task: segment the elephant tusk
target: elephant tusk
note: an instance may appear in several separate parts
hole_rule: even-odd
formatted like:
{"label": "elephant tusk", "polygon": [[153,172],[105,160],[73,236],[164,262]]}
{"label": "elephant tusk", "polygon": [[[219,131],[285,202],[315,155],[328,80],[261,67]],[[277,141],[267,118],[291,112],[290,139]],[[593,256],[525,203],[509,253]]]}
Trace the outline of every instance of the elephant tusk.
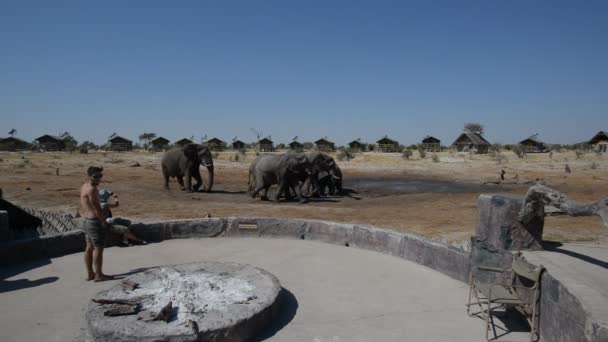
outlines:
{"label": "elephant tusk", "polygon": [[341,178],[335,175],[332,175],[333,178],[337,180],[341,180]]}
{"label": "elephant tusk", "polygon": [[214,165],[212,164],[202,164],[203,166],[208,168]]}

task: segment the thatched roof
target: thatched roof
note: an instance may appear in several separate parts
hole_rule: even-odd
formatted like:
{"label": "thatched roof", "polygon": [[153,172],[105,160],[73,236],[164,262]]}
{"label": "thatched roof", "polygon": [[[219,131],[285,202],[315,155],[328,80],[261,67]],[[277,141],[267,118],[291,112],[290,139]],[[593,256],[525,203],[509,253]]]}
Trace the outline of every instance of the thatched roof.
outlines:
{"label": "thatched roof", "polygon": [[377,141],[377,144],[389,144],[398,145],[398,141],[391,139],[387,136],[385,136]]}
{"label": "thatched roof", "polygon": [[7,143],[14,142],[14,143],[30,145],[30,143],[24,140],[18,138],[12,137],[8,137],[6,138],[0,138],[0,143]]}
{"label": "thatched roof", "polygon": [[479,134],[470,132],[464,132],[454,141],[453,145],[464,144],[471,144],[479,146],[484,146],[484,145],[488,146],[491,145],[488,141]]}
{"label": "thatched roof", "polygon": [[184,139],[181,139],[175,142],[175,144],[180,145],[192,144],[193,142],[193,141],[187,138],[182,138]]}
{"label": "thatched roof", "polygon": [[34,139],[38,141],[45,140],[62,141],[64,141],[64,137],[59,136],[49,135],[48,134]]}
{"label": "thatched roof", "polygon": [[439,144],[440,142],[440,140],[432,136],[428,135],[423,138],[422,143],[431,144]]}
{"label": "thatched roof", "polygon": [[322,138],[316,141],[315,142],[316,145],[334,145],[334,143],[330,141],[325,138]]}
{"label": "thatched roof", "polygon": [[608,141],[608,131],[600,131],[588,142],[591,144],[595,144],[601,141]]}
{"label": "thatched roof", "polygon": [[218,138],[215,138],[214,136],[214,138],[207,140],[207,144],[225,144],[225,142]]}
{"label": "thatched roof", "polygon": [[170,141],[167,139],[163,137],[158,137],[151,141],[152,144],[157,145],[161,145],[168,144]]}
{"label": "thatched roof", "polygon": [[112,143],[132,143],[132,141],[128,139],[117,135],[112,138],[108,140]]}
{"label": "thatched roof", "polygon": [[524,145],[544,145],[544,141],[543,143],[538,137],[538,134],[534,134],[529,137],[519,142],[519,144]]}
{"label": "thatched roof", "polygon": [[273,144],[273,141],[268,138],[264,138],[260,140],[259,139],[259,144]]}

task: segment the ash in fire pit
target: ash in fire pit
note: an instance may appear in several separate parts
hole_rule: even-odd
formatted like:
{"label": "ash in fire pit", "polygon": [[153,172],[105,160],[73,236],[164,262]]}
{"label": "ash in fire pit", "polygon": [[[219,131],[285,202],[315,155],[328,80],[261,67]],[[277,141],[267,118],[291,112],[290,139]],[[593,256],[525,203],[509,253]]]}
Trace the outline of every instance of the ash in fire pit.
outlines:
{"label": "ash in fire pit", "polygon": [[247,340],[269,323],[278,306],[278,297],[281,287],[276,277],[261,269],[246,265],[227,263],[207,262],[155,268],[127,279],[129,286],[120,284],[99,293],[89,305],[87,313],[87,320],[90,337],[95,341],[119,340],[124,341],[146,341],[150,340],[177,341],[243,341]]}

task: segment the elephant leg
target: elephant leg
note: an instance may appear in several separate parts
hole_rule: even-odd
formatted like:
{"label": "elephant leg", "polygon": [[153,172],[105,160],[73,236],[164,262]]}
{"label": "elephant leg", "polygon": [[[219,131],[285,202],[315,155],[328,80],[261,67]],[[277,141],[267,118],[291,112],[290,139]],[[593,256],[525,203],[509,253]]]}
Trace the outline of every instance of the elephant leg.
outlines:
{"label": "elephant leg", "polygon": [[192,190],[195,192],[197,192],[201,186],[202,184],[202,178],[199,170],[195,170],[193,173],[192,177],[196,180],[196,182],[193,186]]}
{"label": "elephant leg", "polygon": [[186,171],[185,178],[185,189],[190,192],[192,192],[192,181],[193,173],[191,169],[190,169]]}
{"label": "elephant leg", "polygon": [[180,190],[184,191],[185,189],[184,183],[183,176],[178,176],[176,177],[180,186]]}
{"label": "elephant leg", "polygon": [[268,194],[267,196],[268,192],[268,191],[270,187],[270,185],[266,185],[262,188],[264,189],[264,193],[261,197],[261,200],[264,201],[269,201]]}
{"label": "elephant leg", "polygon": [[298,200],[299,203],[307,203],[308,201],[308,199],[307,198],[303,196],[301,189],[299,186],[299,184],[295,184],[294,191],[296,192],[296,196]]}

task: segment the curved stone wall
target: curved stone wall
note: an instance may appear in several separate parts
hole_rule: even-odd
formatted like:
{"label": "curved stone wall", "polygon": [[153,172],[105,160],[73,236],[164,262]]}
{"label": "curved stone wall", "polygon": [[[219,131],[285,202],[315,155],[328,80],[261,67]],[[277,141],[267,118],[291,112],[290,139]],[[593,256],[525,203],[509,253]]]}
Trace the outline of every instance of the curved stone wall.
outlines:
{"label": "curved stone wall", "polygon": [[[312,240],[344,246],[366,249],[391,255],[415,262],[467,283],[471,267],[479,263],[491,261],[503,266],[510,265],[511,254],[506,251],[494,251],[489,254],[472,248],[474,253],[412,234],[385,230],[373,226],[312,220],[273,218],[241,218],[229,217],[132,224],[132,228],[135,234],[150,242],[160,242],[164,240],[184,238],[243,237],[282,238]],[[608,331],[587,313],[578,299],[574,296],[557,280],[546,272],[542,278],[540,329],[542,341],[608,341]],[[0,244],[0,264],[5,265],[41,258],[50,258],[82,251],[85,245],[84,234],[81,230],[67,233],[13,241]]]}

